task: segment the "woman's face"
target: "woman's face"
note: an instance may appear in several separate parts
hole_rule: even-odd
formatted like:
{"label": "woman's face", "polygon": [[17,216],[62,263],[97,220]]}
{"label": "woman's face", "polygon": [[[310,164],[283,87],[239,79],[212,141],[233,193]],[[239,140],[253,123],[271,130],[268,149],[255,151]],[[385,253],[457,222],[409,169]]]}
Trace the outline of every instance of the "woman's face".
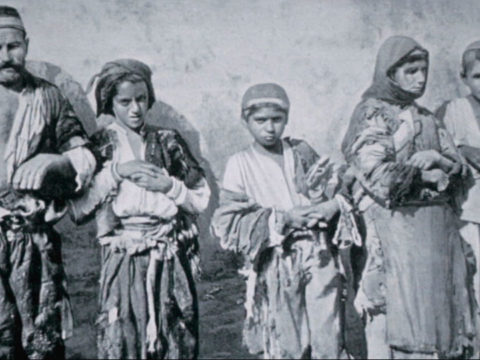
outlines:
{"label": "woman's face", "polygon": [[125,81],[117,85],[116,94],[113,98],[112,107],[113,112],[116,118],[127,127],[133,130],[139,129],[144,123],[146,113],[148,109],[148,91],[147,86],[144,81],[135,82]]}
{"label": "woman's face", "polygon": [[412,62],[408,62],[398,67],[395,72],[393,78],[394,82],[402,89],[407,92],[420,95],[423,94],[426,84],[427,74],[428,68],[428,64],[426,60],[417,60]]}

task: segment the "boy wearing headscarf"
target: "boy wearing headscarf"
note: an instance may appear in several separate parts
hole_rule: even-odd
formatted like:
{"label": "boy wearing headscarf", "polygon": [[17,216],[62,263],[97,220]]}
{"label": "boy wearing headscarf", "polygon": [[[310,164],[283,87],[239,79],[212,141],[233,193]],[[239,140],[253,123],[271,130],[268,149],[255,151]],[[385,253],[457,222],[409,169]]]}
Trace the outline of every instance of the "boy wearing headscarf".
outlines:
{"label": "boy wearing headscarf", "polygon": [[[247,278],[246,302],[246,317],[244,325],[243,340],[252,354],[263,354],[264,358],[338,358],[344,346],[343,327],[340,318],[345,314],[341,298],[344,279],[340,271],[339,254],[343,250],[348,258],[353,243],[362,245],[348,196],[341,193],[340,169],[329,161],[327,156],[319,156],[304,140],[281,138],[288,119],[289,101],[285,90],[275,83],[255,84],[247,90],[242,99],[242,120],[254,139],[253,144],[232,156],[227,163],[223,179],[220,204],[214,215],[212,229],[220,239],[223,248],[242,254],[245,261],[243,272]],[[357,356],[362,357],[362,348],[356,343]]]}
{"label": "boy wearing headscarf", "polygon": [[24,66],[29,42],[22,19],[15,8],[0,5],[0,248],[0,358],[62,359],[65,355],[64,339],[72,334],[72,320],[66,288],[61,252],[61,240],[53,225],[65,214],[65,199],[73,196],[89,182],[95,167],[95,158],[85,146],[88,142],[84,129],[69,103],[54,85],[29,73]]}
{"label": "boy wearing headscarf", "polygon": [[472,248],[477,264],[477,270],[474,276],[474,285],[476,302],[480,305],[480,278],[478,268],[480,257],[480,143],[480,41],[475,41],[466,48],[462,56],[461,78],[470,91],[469,95],[446,102],[437,111],[437,116],[444,121],[445,126],[452,136],[456,146],[467,161],[472,175],[470,181],[465,187],[463,192],[459,195],[458,200],[461,204],[461,211],[460,218],[462,222],[460,230],[463,237]]}
{"label": "boy wearing headscarf", "polygon": [[366,223],[366,241],[368,260],[356,301],[367,317],[366,327],[369,358],[450,358],[464,355],[465,348],[470,346],[475,332],[471,302],[472,292],[467,283],[467,263],[452,206],[453,193],[462,177],[462,160],[448,133],[428,110],[418,105],[415,100],[423,95],[428,73],[428,52],[413,39],[402,36],[393,36],[385,41],[379,49],[373,82],[354,112],[341,147],[357,181],[353,188],[355,201],[363,215]]}
{"label": "boy wearing headscarf", "polygon": [[198,354],[198,305],[195,288],[194,274],[198,261],[198,233],[195,216],[207,207],[210,191],[201,168],[180,135],[175,131],[145,124],[146,111],[155,103],[150,67],[134,59],[120,59],[106,63],[91,82],[91,86],[97,80],[95,94],[97,105],[97,115],[113,115],[113,121],[93,136],[92,143],[99,165],[99,169],[86,193],[70,203],[74,219],[81,221],[94,213],[97,224],[97,238],[102,247],[97,347],[99,358],[111,359],[128,358],[196,358]]}

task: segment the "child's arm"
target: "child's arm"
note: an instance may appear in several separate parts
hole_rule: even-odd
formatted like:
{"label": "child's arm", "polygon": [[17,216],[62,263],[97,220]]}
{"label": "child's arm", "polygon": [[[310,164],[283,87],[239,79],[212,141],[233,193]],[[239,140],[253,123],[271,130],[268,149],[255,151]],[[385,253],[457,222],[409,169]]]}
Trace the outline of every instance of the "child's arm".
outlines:
{"label": "child's arm", "polygon": [[165,194],[174,201],[178,207],[179,206],[188,212],[194,214],[202,213],[207,207],[209,202],[211,191],[205,178],[202,178],[193,188],[189,188],[181,181],[171,176],[172,184],[172,188]]}

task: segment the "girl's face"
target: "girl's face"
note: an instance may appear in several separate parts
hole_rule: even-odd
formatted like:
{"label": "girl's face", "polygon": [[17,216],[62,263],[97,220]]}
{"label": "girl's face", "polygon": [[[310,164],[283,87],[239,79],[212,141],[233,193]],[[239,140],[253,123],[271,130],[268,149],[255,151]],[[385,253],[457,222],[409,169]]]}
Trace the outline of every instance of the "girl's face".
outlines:
{"label": "girl's face", "polygon": [[113,98],[112,105],[112,109],[115,116],[119,121],[127,127],[133,130],[138,130],[144,123],[146,113],[148,109],[148,91],[147,86],[144,81],[135,82],[125,81],[116,86],[116,94]]}
{"label": "girl's face", "polygon": [[464,83],[470,88],[471,93],[476,99],[480,101],[480,60],[475,60],[473,64],[469,68],[466,73],[463,79]]}
{"label": "girl's face", "polygon": [[428,65],[426,60],[417,60],[412,62],[408,62],[402,65],[396,69],[394,74],[393,79],[398,86],[405,91],[415,94],[421,95],[424,91],[427,77]]}
{"label": "girl's face", "polygon": [[272,107],[262,107],[247,117],[246,124],[248,129],[257,143],[266,148],[271,148],[278,145],[287,123],[287,116],[285,112]]}

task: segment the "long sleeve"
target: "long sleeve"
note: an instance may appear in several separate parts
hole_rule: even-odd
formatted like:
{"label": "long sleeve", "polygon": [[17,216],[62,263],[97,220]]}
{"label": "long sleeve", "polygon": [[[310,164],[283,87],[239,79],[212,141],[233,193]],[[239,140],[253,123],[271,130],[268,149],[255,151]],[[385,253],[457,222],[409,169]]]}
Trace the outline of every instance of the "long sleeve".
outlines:
{"label": "long sleeve", "polygon": [[259,253],[269,245],[270,233],[273,221],[273,209],[261,207],[257,202],[247,196],[245,192],[245,188],[237,157],[232,156],[227,163],[223,179],[223,188],[220,193],[220,201],[219,206],[213,215],[212,224],[212,230],[214,234],[220,238],[220,244],[225,250],[230,250],[244,254],[250,261],[254,261]]}
{"label": "long sleeve", "polygon": [[248,257],[252,262],[256,259],[259,253],[268,246],[270,231],[269,223],[272,209],[263,208],[250,199],[250,201],[244,194],[232,192],[227,190],[221,190],[219,206],[215,212],[212,221],[212,230],[214,234],[220,238],[220,245],[225,249],[241,253]]}
{"label": "long sleeve", "polygon": [[107,199],[118,187],[118,181],[112,172],[112,163],[109,161],[104,164],[102,169],[95,176],[88,187],[84,191],[81,196],[68,201],[70,211],[74,221],[80,223],[88,217],[104,203]]}
{"label": "long sleeve", "polygon": [[175,204],[188,212],[192,214],[198,214],[204,211],[207,207],[209,202],[211,191],[205,179],[203,177],[193,188],[189,188],[181,181],[173,177],[172,176],[173,185],[171,190],[166,195],[175,202]]}
{"label": "long sleeve", "polygon": [[72,107],[68,100],[62,96],[56,88],[52,88],[48,90],[58,92],[57,99],[58,97],[58,108],[56,105],[55,110],[58,110],[56,114],[56,119],[54,135],[54,140],[59,151],[64,152],[73,148],[86,145],[88,142],[87,136],[82,124],[74,112]]}
{"label": "long sleeve", "polygon": [[79,146],[81,147],[76,147],[63,153],[63,155],[67,156],[72,166],[76,173],[76,177],[75,179],[77,186],[76,191],[83,189],[87,185],[88,185],[92,178],[96,167],[96,161],[92,153],[84,146]]}
{"label": "long sleeve", "polygon": [[351,139],[347,148],[350,153],[346,156],[354,170],[359,181],[376,200],[387,205],[400,201],[412,189],[419,177],[419,170],[397,160],[397,150],[395,146],[395,139],[387,124],[390,119],[386,118],[386,114],[381,114],[377,108],[363,107],[361,112],[357,110],[352,121],[363,124],[355,126],[358,131],[356,135],[350,134]]}

